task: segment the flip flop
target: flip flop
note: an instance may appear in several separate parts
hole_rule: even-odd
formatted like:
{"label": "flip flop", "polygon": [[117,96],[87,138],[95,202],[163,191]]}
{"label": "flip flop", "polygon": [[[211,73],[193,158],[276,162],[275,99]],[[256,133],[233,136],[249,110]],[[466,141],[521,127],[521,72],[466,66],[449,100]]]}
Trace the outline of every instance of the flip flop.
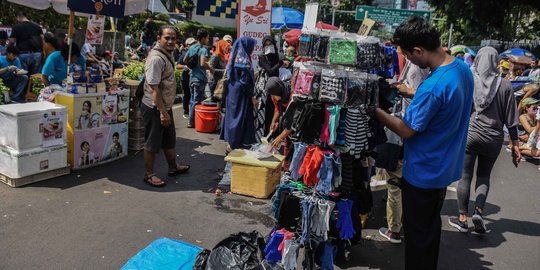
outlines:
{"label": "flip flop", "polygon": [[148,184],[154,187],[162,187],[166,186],[166,182],[165,182],[161,180],[161,184],[157,184],[151,180],[155,175],[156,174],[153,174],[149,175],[145,175],[144,179],[142,180]]}
{"label": "flip flop", "polygon": [[168,174],[170,176],[175,176],[181,174],[187,173],[189,171],[190,167],[190,165],[183,165],[187,167],[184,169],[179,169],[177,164],[177,169],[176,167],[174,171],[169,171]]}

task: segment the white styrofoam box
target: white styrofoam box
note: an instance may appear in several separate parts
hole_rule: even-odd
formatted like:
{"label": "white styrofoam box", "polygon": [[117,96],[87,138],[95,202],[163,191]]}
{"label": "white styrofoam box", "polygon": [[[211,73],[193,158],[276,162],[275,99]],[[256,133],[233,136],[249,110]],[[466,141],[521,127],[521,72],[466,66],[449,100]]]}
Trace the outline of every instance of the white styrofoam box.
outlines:
{"label": "white styrofoam box", "polygon": [[35,148],[45,146],[64,145],[66,140],[67,110],[64,106],[48,102],[37,102],[33,103],[0,105],[0,121],[1,125],[0,132],[0,145],[4,146],[17,150],[22,150]]}
{"label": "white styrofoam box", "polygon": [[45,148],[41,147],[22,151],[12,149],[0,146],[0,174],[13,178],[20,178],[68,166],[67,165],[67,145],[64,145]]}

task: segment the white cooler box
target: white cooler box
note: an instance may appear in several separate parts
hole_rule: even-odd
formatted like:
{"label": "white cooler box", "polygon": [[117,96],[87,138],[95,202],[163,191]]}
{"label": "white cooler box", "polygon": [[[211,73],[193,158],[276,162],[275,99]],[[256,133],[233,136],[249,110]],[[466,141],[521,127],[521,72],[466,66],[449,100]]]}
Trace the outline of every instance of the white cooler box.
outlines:
{"label": "white cooler box", "polygon": [[65,167],[67,166],[67,145],[63,145],[45,148],[41,147],[28,150],[19,151],[0,146],[0,173],[11,178],[20,178]]}
{"label": "white cooler box", "polygon": [[4,146],[18,150],[24,150],[42,147],[48,147],[58,145],[64,145],[66,141],[67,109],[63,106],[48,102],[37,102],[33,103],[17,104],[4,105],[0,106],[0,146]]}

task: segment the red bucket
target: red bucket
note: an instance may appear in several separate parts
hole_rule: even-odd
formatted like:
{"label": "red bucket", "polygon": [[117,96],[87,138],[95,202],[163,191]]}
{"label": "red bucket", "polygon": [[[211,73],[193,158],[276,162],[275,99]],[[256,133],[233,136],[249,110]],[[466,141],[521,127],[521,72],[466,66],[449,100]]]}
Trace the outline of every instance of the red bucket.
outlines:
{"label": "red bucket", "polygon": [[208,133],[212,133],[216,131],[218,126],[219,120],[219,108],[216,106],[208,106],[200,104],[195,106],[195,129],[197,132]]}

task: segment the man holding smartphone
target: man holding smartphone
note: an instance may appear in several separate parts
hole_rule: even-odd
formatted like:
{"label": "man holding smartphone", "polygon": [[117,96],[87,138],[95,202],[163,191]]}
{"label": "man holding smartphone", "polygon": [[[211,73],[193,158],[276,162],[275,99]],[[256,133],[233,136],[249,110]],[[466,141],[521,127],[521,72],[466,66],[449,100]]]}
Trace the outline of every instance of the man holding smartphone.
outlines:
{"label": "man holding smartphone", "polygon": [[469,119],[472,107],[474,84],[472,73],[466,64],[451,57],[441,48],[440,35],[434,26],[421,17],[412,17],[400,25],[393,35],[392,42],[399,46],[407,59],[422,68],[429,68],[432,72],[419,86],[402,120],[387,113],[381,109],[375,109],[375,118],[404,139],[404,156],[402,190],[403,214],[403,223],[405,235],[405,269],[437,269],[441,229],[440,213],[445,198],[447,186],[460,179],[462,174]]}

